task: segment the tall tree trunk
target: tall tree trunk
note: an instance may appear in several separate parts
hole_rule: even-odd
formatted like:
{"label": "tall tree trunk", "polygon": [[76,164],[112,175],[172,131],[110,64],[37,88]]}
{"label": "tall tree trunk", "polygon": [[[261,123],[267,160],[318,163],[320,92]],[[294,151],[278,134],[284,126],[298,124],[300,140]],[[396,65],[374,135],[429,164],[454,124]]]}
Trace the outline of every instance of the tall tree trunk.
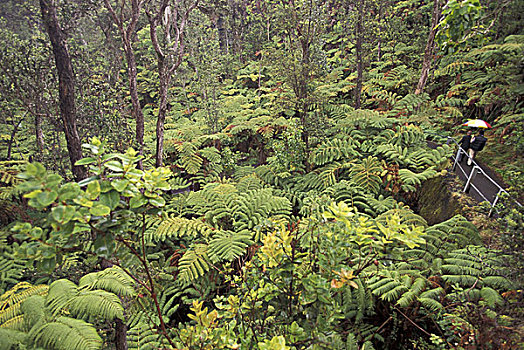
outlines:
{"label": "tall tree trunk", "polygon": [[54,0],[40,0],[41,15],[52,45],[57,70],[59,79],[59,99],[60,111],[67,143],[67,147],[74,177],[78,181],[87,178],[87,169],[83,166],[76,166],[75,163],[82,158],[82,151],[80,138],[77,131],[76,120],[75,91],[74,77],[71,60],[66,41],[65,36],[59,24]]}
{"label": "tall tree trunk", "polygon": [[[190,13],[197,7],[200,0],[193,0],[183,11],[179,3],[175,2],[171,2],[172,7],[169,0],[163,0],[158,7],[151,7],[146,10],[150,25],[150,36],[157,58],[159,78],[159,109],[157,118],[156,135],[156,166],[159,167],[163,165],[164,124],[167,113],[168,96],[171,77],[181,63],[185,49],[184,39],[185,29]],[[157,28],[162,22],[164,38],[164,45],[161,45],[158,38]],[[174,31],[174,38],[170,37]]]}
{"label": "tall tree trunk", "polygon": [[35,132],[37,147],[38,152],[37,159],[42,161],[42,157],[45,145],[44,144],[44,138],[42,128],[42,117],[38,112],[35,116]]}
{"label": "tall tree trunk", "polygon": [[[136,141],[139,148],[139,152],[142,156],[144,145],[144,117],[143,112],[141,108],[138,94],[137,81],[137,68],[135,56],[130,42],[126,42],[124,46],[125,53],[128,67],[128,77],[131,101],[132,103],[132,115],[135,120],[136,124],[135,132],[136,136]],[[142,170],[142,160],[140,160],[138,166]]]}
{"label": "tall tree trunk", "polygon": [[424,55],[421,74],[418,84],[416,88],[415,93],[417,95],[422,93],[426,84],[433,59],[435,44],[436,27],[438,24],[440,16],[440,0],[434,0],[432,16],[432,21],[431,26],[426,45]]}
{"label": "tall tree trunk", "polygon": [[164,137],[164,125],[167,112],[168,92],[170,81],[170,75],[166,68],[165,61],[159,58],[158,61],[158,66],[160,82],[159,94],[160,99],[159,106],[156,129],[156,166],[160,168],[163,164],[163,149]]}
{"label": "tall tree trunk", "polygon": [[11,133],[10,138],[8,142],[7,160],[9,161],[11,160],[12,148],[17,131],[23,120],[23,119],[13,124],[13,129]]}
{"label": "tall tree trunk", "polygon": [[[121,12],[117,13],[108,0],[103,0],[106,7],[110,13],[114,23],[116,24],[119,30],[122,41],[128,67],[127,71],[128,75],[130,95],[132,104],[132,115],[136,122],[136,141],[141,155],[143,154],[144,138],[144,116],[140,104],[137,86],[137,69],[136,60],[132,45],[134,37],[136,33],[136,27],[138,22],[143,1],[139,0],[130,0],[131,8],[129,22],[126,27],[124,21],[125,11],[124,7],[117,6]],[[139,160],[138,167],[142,170],[142,160]]]}
{"label": "tall tree trunk", "polygon": [[380,62],[382,57],[382,36],[383,28],[382,24],[384,19],[383,12],[384,5],[384,1],[380,1],[379,6],[379,13],[378,15],[379,25],[378,41],[377,46],[377,61]]}
{"label": "tall tree trunk", "polygon": [[358,9],[356,29],[356,44],[357,66],[357,82],[355,90],[355,109],[361,109],[361,98],[363,79],[363,64],[362,53],[363,31],[363,11],[364,1],[360,0],[358,4]]}

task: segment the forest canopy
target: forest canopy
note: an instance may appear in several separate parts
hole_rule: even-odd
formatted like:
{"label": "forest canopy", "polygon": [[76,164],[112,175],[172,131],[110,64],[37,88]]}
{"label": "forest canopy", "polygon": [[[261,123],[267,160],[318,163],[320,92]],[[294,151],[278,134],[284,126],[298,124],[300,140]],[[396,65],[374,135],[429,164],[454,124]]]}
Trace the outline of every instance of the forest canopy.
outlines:
{"label": "forest canopy", "polygon": [[[218,0],[5,0],[0,5],[0,350],[45,349],[429,349],[517,349],[522,344],[524,247],[524,175],[523,0]],[[495,203],[479,203],[456,189],[464,186],[453,173],[458,141],[468,129],[461,124],[479,118],[493,126],[485,132],[489,143],[474,158],[504,186]]]}

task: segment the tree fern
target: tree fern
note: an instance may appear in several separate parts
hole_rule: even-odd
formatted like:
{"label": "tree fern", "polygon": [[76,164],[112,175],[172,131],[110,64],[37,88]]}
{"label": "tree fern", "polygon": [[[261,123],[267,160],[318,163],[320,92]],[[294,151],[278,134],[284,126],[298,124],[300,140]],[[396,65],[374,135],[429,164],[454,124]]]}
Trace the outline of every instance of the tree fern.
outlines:
{"label": "tree fern", "polygon": [[196,174],[200,169],[203,163],[202,157],[198,154],[198,150],[196,145],[190,142],[182,142],[175,145],[177,150],[180,154],[180,158],[179,162],[180,166],[184,168],[189,174]]}
{"label": "tree fern", "polygon": [[123,319],[124,309],[118,296],[113,293],[101,290],[91,290],[82,292],[68,300],[68,301],[64,308],[68,310],[73,315],[80,318],[88,320],[92,320],[100,317],[105,320]]}
{"label": "tree fern", "polygon": [[146,234],[147,239],[151,241],[163,241],[167,239],[186,237],[190,239],[197,237],[208,237],[212,232],[212,228],[200,219],[188,219],[180,217],[171,217],[160,221],[157,227],[147,231]]}
{"label": "tree fern", "polygon": [[251,175],[247,175],[237,180],[237,184],[236,186],[239,190],[241,192],[246,192],[252,190],[258,190],[263,188],[267,186],[266,185],[261,179],[261,178],[254,173],[249,174]]}
{"label": "tree fern", "polygon": [[151,328],[148,317],[145,314],[146,310],[131,316],[128,325],[128,330],[127,334],[128,346],[129,350],[155,350],[162,347],[162,337],[156,330]]}
{"label": "tree fern", "polygon": [[20,282],[0,297],[0,328],[8,328],[16,330],[25,330],[23,315],[21,308],[22,303],[30,297],[35,295],[44,296],[48,293],[48,285],[33,285],[27,282]]}
{"label": "tree fern", "polygon": [[485,286],[495,288],[510,288],[511,284],[504,276],[504,271],[502,267],[502,258],[501,254],[495,251],[489,251],[483,247],[471,246],[467,248],[458,249],[450,252],[448,256],[444,260],[442,267],[444,274],[442,278],[447,281],[458,284],[465,287],[475,287],[480,288]]}
{"label": "tree fern", "polygon": [[27,334],[23,332],[12,329],[0,327],[0,349],[7,350],[16,349],[15,345],[17,346],[26,342]]}
{"label": "tree fern", "polygon": [[16,187],[22,180],[16,177],[20,170],[21,166],[28,163],[25,161],[0,161],[0,200],[8,200],[17,193]]}
{"label": "tree fern", "polygon": [[382,180],[380,176],[382,169],[381,165],[375,157],[370,156],[359,163],[355,164],[355,166],[351,168],[351,180],[355,182],[358,185],[366,190],[374,193],[379,191]]}
{"label": "tree fern", "polygon": [[179,277],[182,281],[186,282],[190,282],[195,280],[204,275],[208,271],[210,267],[208,261],[207,251],[208,247],[206,244],[195,244],[188,250],[184,254],[180,259],[178,263]]}
{"label": "tree fern", "polygon": [[399,169],[399,175],[402,182],[402,189],[407,192],[416,191],[418,186],[419,186],[425,181],[437,175],[437,171],[431,168],[429,168],[420,173],[415,173],[408,169]]}
{"label": "tree fern", "polygon": [[311,156],[312,161],[316,166],[321,166],[334,161],[352,159],[359,155],[357,151],[353,149],[352,144],[349,140],[332,139],[325,142],[318,146],[313,152]]}
{"label": "tree fern", "polygon": [[114,293],[119,296],[132,296],[136,294],[134,287],[135,281],[129,276],[119,267],[114,266],[98,272],[94,272],[83,276],[79,281],[78,287],[82,289],[91,290],[99,289]]}
{"label": "tree fern", "polygon": [[30,339],[38,346],[48,349],[65,350],[93,350],[100,349],[102,345],[102,340],[92,325],[84,321],[62,316],[58,318],[53,322],[45,323],[39,327],[35,327],[29,334]]}
{"label": "tree fern", "polygon": [[53,282],[50,286],[48,295],[46,299],[47,305],[53,315],[60,313],[62,309],[66,308],[69,301],[73,298],[79,293],[77,285],[73,282],[69,280],[65,279],[60,279]]}
{"label": "tree fern", "polygon": [[265,219],[266,219],[272,216],[288,218],[291,211],[291,204],[286,198],[274,196],[271,189],[261,189],[259,190],[249,191],[243,194],[236,199],[236,206],[233,213],[234,215],[234,226],[237,232],[240,232],[245,229],[251,230]]}
{"label": "tree fern", "polygon": [[224,232],[220,232],[213,236],[213,239],[210,241],[208,249],[208,254],[212,261],[216,262],[221,261],[230,261],[245,254],[247,247],[253,243],[252,238],[252,233],[248,232],[241,232],[237,233],[229,231]]}

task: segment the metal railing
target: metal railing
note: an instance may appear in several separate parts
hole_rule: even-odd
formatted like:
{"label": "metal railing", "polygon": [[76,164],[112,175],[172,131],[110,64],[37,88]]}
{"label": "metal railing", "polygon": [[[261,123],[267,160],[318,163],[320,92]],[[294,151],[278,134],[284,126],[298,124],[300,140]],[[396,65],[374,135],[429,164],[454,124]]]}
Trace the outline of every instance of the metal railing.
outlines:
{"label": "metal railing", "polygon": [[[441,138],[446,138],[446,144],[451,144],[452,142],[456,144],[458,148],[456,155],[452,156],[454,163],[452,168],[453,172],[458,167],[466,179],[466,183],[463,192],[468,192],[472,187],[477,192],[482,199],[490,204],[491,208],[487,216],[491,216],[499,199],[501,194],[504,193],[508,195],[518,206],[522,207],[522,205],[515,199],[510,196],[508,192],[487,174],[475,161],[459,144],[454,138],[449,136],[447,137],[429,132],[425,132],[429,134],[435,135]],[[498,190],[492,203],[481,190],[474,185],[473,180],[479,174],[481,174],[495,186]],[[459,161],[461,154],[467,157],[469,163],[474,165],[469,175],[460,163]]]}

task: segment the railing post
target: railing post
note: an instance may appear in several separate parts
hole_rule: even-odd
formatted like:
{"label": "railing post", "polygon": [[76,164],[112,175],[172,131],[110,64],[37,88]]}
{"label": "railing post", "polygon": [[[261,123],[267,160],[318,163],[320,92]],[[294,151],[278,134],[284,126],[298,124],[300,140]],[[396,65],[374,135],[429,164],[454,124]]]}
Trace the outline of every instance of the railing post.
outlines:
{"label": "railing post", "polygon": [[463,190],[463,192],[468,192],[470,187],[471,183],[476,175],[479,167],[476,164],[472,169],[465,186]]}
{"label": "railing post", "polygon": [[462,149],[460,146],[455,157],[455,160],[453,166],[452,171],[455,171],[457,163],[462,151]]}
{"label": "railing post", "polygon": [[491,217],[493,210],[498,201],[500,195],[503,190],[504,189],[499,189],[499,191],[498,191],[493,203],[491,204],[491,208],[488,214],[488,217]]}

